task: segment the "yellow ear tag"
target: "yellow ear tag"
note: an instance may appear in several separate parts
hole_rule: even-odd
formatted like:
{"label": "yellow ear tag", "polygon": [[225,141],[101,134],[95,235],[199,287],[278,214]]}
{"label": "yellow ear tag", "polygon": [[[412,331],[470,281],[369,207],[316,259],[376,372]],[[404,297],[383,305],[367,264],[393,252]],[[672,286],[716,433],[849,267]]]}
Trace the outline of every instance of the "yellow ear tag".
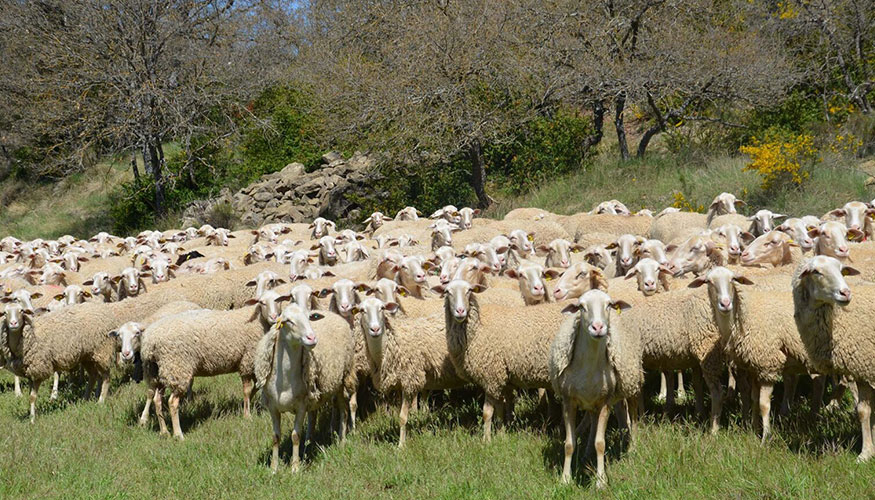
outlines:
{"label": "yellow ear tag", "polygon": [[790,244],[794,244],[795,242],[792,238],[788,240]]}
{"label": "yellow ear tag", "polygon": [[620,315],[622,311],[620,306],[618,305],[616,305],[615,308],[618,315]]}
{"label": "yellow ear tag", "polygon": [[11,288],[7,288],[5,291],[6,294],[8,294],[12,293],[12,289]]}
{"label": "yellow ear tag", "polygon": [[528,235],[527,237],[528,241],[532,242],[534,241],[534,237],[532,235]]}
{"label": "yellow ear tag", "polygon": [[400,290],[399,293],[402,297],[406,297],[407,296],[407,292],[403,290]]}
{"label": "yellow ear tag", "polygon": [[282,329],[284,324],[282,320],[281,320],[276,323],[277,332],[278,331]]}
{"label": "yellow ear tag", "polygon": [[545,281],[551,281],[552,279],[552,277],[548,276],[546,276],[545,279]]}

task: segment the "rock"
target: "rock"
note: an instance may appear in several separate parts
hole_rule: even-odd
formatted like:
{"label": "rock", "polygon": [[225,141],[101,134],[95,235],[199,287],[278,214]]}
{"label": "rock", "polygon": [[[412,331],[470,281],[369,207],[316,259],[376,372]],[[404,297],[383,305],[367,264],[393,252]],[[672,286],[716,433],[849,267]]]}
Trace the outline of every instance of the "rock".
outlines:
{"label": "rock", "polygon": [[343,161],[343,157],[340,153],[335,151],[331,151],[326,153],[322,155],[321,160],[323,164],[329,165],[335,162],[339,161]]}
{"label": "rock", "polygon": [[875,185],[875,177],[871,176],[866,179],[865,184],[867,186],[871,186]]}
{"label": "rock", "polygon": [[266,202],[273,199],[274,195],[267,191],[258,191],[253,197],[256,202]]}

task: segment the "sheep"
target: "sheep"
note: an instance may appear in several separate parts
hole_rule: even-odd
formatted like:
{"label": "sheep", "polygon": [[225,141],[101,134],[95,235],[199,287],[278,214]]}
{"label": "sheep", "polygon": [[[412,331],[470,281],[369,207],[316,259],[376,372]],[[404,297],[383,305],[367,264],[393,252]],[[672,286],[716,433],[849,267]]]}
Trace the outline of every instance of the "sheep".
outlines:
{"label": "sheep", "polygon": [[[250,299],[247,304],[257,303],[257,307],[222,311],[203,309],[185,312],[160,319],[146,328],[142,335],[141,350],[145,378],[149,387],[162,387],[170,392],[168,400],[174,437],[184,440],[178,414],[179,400],[188,390],[195,376],[213,376],[229,373],[239,373],[243,382],[244,406],[244,416],[250,417],[250,398],[254,381],[254,357],[257,343],[278,317],[278,310],[274,307],[264,307],[265,303],[276,304],[289,298],[277,296],[273,291],[268,291],[259,299]],[[160,391],[156,391],[154,399],[156,413],[162,435],[167,432],[161,409]]]}
{"label": "sheep", "polygon": [[640,236],[646,236],[652,224],[651,219],[647,217],[631,217],[627,215],[611,215],[607,214],[593,215],[586,213],[582,213],[556,219],[556,222],[571,236],[576,240],[591,233],[603,233],[612,235],[613,239],[623,234],[632,234]]}
{"label": "sheep", "polygon": [[303,283],[293,286],[288,293],[290,299],[290,303],[296,304],[303,309],[308,312],[319,308],[318,300],[320,293],[308,284]]}
{"label": "sheep", "polygon": [[113,277],[112,280],[116,285],[118,294],[118,300],[121,301],[129,297],[135,297],[141,293],[147,292],[145,283],[142,278],[151,276],[151,273],[147,271],[143,272],[133,267],[127,267],[121,271],[119,275]]}
{"label": "sheep", "polygon": [[179,266],[171,263],[168,256],[162,254],[158,254],[148,259],[146,264],[141,269],[145,271],[148,271],[152,278],[152,283],[155,284],[168,281],[172,278],[175,278],[175,271],[179,269]]}
{"label": "sheep", "polygon": [[707,220],[706,225],[710,226],[712,220],[717,216],[727,214],[733,214],[737,213],[736,207],[747,205],[744,201],[737,199],[732,193],[723,192],[715,197],[715,198],[710,205],[707,214]]}
{"label": "sheep", "polygon": [[563,239],[555,239],[547,245],[540,245],[536,248],[540,254],[546,254],[545,267],[554,267],[567,268],[571,266],[571,253],[577,253],[585,249],[579,244],[573,244],[567,240]]}
{"label": "sheep", "polygon": [[553,298],[557,302],[563,300],[579,298],[585,292],[590,289],[607,289],[607,282],[601,269],[590,265],[586,263],[577,263],[564,270],[564,271],[554,285]]}
{"label": "sheep", "polygon": [[[604,469],[605,431],[610,408],[613,404],[625,400],[628,405],[633,439],[637,420],[637,401],[644,379],[642,364],[642,348],[637,330],[626,326],[620,311],[628,309],[629,305],[621,301],[612,300],[610,296],[601,290],[590,290],[580,297],[579,302],[566,307],[563,311],[574,315],[563,320],[551,345],[548,365],[552,388],[563,400],[563,418],[566,431],[562,482],[568,483],[571,478],[571,464],[575,443],[575,422],[577,407],[597,415],[594,443],[597,455],[596,486],[602,489],[607,483]],[[615,309],[617,317],[612,318],[611,309]]]}
{"label": "sheep", "polygon": [[229,238],[237,238],[231,234],[229,230],[224,228],[219,228],[211,231],[206,234],[206,246],[222,246],[227,247],[230,243]]}
{"label": "sheep", "polygon": [[[446,335],[451,359],[458,374],[483,388],[486,395],[483,407],[484,440],[491,441],[492,429],[492,418],[495,406],[506,400],[510,403],[514,388],[548,388],[550,384],[547,367],[552,336],[549,332],[557,332],[562,316],[560,306],[551,303],[523,308],[502,306],[491,304],[480,304],[474,294],[485,291],[485,287],[478,284],[472,285],[462,280],[455,280],[444,286],[435,287],[434,291],[443,294]],[[508,335],[510,327],[514,333]]]}
{"label": "sheep", "polygon": [[627,273],[624,277],[625,281],[636,277],[638,289],[645,296],[650,296],[658,292],[659,285],[662,285],[664,291],[668,291],[672,288],[667,278],[673,274],[670,269],[650,258],[643,258],[636,263]]}
{"label": "sheep", "polygon": [[403,286],[392,280],[382,278],[375,283],[366,293],[368,295],[372,295],[376,298],[385,303],[393,302],[399,304],[399,311],[403,313],[405,312],[399,301],[401,297],[408,297],[410,294],[408,290]]}
{"label": "sheep", "polygon": [[708,224],[708,228],[715,229],[725,225],[735,225],[744,228],[750,228],[750,221],[747,216],[736,213],[731,213],[714,217]]}
{"label": "sheep", "polygon": [[443,220],[439,220],[428,226],[431,230],[431,250],[434,251],[443,246],[452,246],[452,232],[458,231],[462,230],[456,224],[448,223]]}
{"label": "sheep", "polygon": [[322,217],[316,217],[308,227],[312,230],[311,235],[311,240],[318,240],[330,234],[330,232],[336,230],[336,224],[332,221],[326,219]]}
{"label": "sheep", "polygon": [[447,205],[429,215],[429,219],[443,219],[452,224],[457,225],[460,221],[460,217],[459,210],[455,206],[451,205]]}
{"label": "sheep", "polygon": [[517,208],[510,211],[504,216],[503,220],[508,221],[529,221],[549,219],[556,219],[556,215],[540,208],[525,207],[523,208]]}
{"label": "sheep", "polygon": [[360,302],[360,298],[358,292],[362,285],[357,285],[351,280],[345,278],[336,281],[330,288],[326,288],[321,291],[320,297],[324,298],[330,295],[329,311],[339,315],[349,322],[351,328],[353,323],[353,314],[354,306]]}
{"label": "sheep", "polygon": [[291,281],[295,281],[304,274],[308,265],[314,263],[313,256],[308,251],[303,249],[301,250],[297,250],[292,253],[288,259],[289,265],[289,277]]}
{"label": "sheep", "polygon": [[862,240],[865,235],[860,229],[848,229],[842,222],[837,222],[827,221],[820,224],[818,228],[811,229],[808,233],[810,237],[815,238],[814,251],[815,255],[824,255],[834,257],[843,261],[848,259],[850,250],[848,240]]}
{"label": "sheep", "polygon": [[345,245],[344,252],[345,255],[344,262],[348,263],[368,260],[370,257],[370,253],[366,247],[361,242],[355,241],[351,241]]}
{"label": "sheep", "polygon": [[637,259],[650,258],[662,265],[668,264],[667,251],[674,251],[674,247],[666,246],[662,241],[650,239],[639,243],[635,250],[635,256]]}
{"label": "sheep", "polygon": [[584,258],[587,264],[602,270],[606,278],[612,278],[616,276],[617,267],[615,264],[614,257],[616,250],[612,251],[607,248],[608,245],[591,245],[584,250]]}
{"label": "sheep", "polygon": [[331,266],[338,263],[338,255],[335,246],[335,238],[328,236],[323,236],[309,249],[312,251],[318,251],[318,264]]}
{"label": "sheep", "polygon": [[266,291],[280,284],[284,284],[285,282],[278,274],[269,270],[267,270],[260,273],[252,280],[245,283],[245,286],[249,287],[254,286],[255,290],[254,296],[259,297]]}
{"label": "sheep", "polygon": [[724,224],[713,229],[712,238],[726,248],[730,262],[737,262],[745,246],[756,238],[750,232],[742,230],[740,226],[733,224]]}
{"label": "sheep", "polygon": [[820,373],[846,376],[856,381],[859,397],[857,408],[863,443],[861,452],[857,458],[858,463],[868,461],[875,453],[872,436],[871,410],[873,402],[873,391],[872,386],[875,382],[875,365],[872,361],[875,347],[871,333],[870,311],[875,307],[875,289],[869,284],[858,284],[853,295],[844,277],[858,275],[859,271],[843,264],[837,259],[826,256],[814,256],[798,266],[793,276],[792,284],[795,322],[802,340],[816,370]]}
{"label": "sheep", "polygon": [[689,272],[691,272],[697,275],[701,274],[714,265],[723,265],[723,259],[719,245],[710,238],[702,235],[698,235],[689,238],[676,248],[671,257],[668,266],[677,276],[681,276]]}
{"label": "sheep", "polygon": [[[498,274],[506,267],[506,254],[509,247],[498,247],[497,249],[490,244],[473,244],[467,246],[465,253],[467,256],[477,258],[486,264],[491,267],[493,273]],[[563,240],[555,240],[558,241],[565,241]]]}
{"label": "sheep", "polygon": [[654,217],[648,236],[649,239],[657,239],[667,244],[678,244],[699,233],[708,228],[708,222],[706,216],[702,214],[690,212],[676,212]]}
{"label": "sheep", "polygon": [[68,306],[79,304],[92,297],[92,294],[85,290],[80,285],[69,285],[62,290],[62,292],[54,296],[54,302],[48,305],[48,310],[53,311]]}
{"label": "sheep", "polygon": [[76,251],[65,251],[60,258],[52,259],[52,262],[61,264],[63,268],[67,269],[69,271],[78,272],[80,269],[80,262],[87,262],[90,260]]}
{"label": "sheep", "polygon": [[611,250],[616,249],[616,262],[615,260],[616,269],[615,276],[625,275],[636,262],[636,251],[639,245],[646,241],[643,237],[629,234],[625,234],[620,236],[613,242],[606,247],[607,250]]}
{"label": "sheep", "polygon": [[587,214],[594,215],[615,215],[628,216],[632,214],[625,205],[617,200],[610,200],[608,201],[600,202]]}
{"label": "sheep", "polygon": [[292,438],[292,470],[297,471],[300,465],[301,432],[304,416],[309,412],[313,412],[326,403],[333,403],[340,412],[340,432],[341,440],[345,439],[346,405],[344,400],[350,389],[345,385],[348,380],[353,356],[353,341],[348,326],[344,320],[330,314],[326,315],[315,312],[308,313],[292,303],[284,308],[280,321],[258,342],[255,358],[256,385],[262,390],[262,402],[271,415],[273,434],[273,446],[270,469],[275,473],[279,463],[279,447],[281,436],[281,413],[294,411],[295,417]]}
{"label": "sheep", "polygon": [[458,211],[460,221],[459,221],[458,225],[464,230],[470,230],[473,226],[473,218],[477,216],[481,213],[480,209],[473,209],[469,207],[464,207]]}
{"label": "sheep", "polygon": [[871,221],[871,217],[875,215],[875,208],[862,202],[856,201],[846,203],[842,208],[830,211],[826,216],[839,217],[843,217],[846,226],[850,229],[856,229],[864,232],[866,238],[872,238],[875,234],[875,230]]}
{"label": "sheep", "polygon": [[819,226],[819,224],[810,227],[805,224],[801,218],[787,218],[782,224],[775,228],[777,231],[781,231],[789,235],[791,239],[798,243],[804,254],[814,249],[814,239],[809,236],[808,231]]}
{"label": "sheep", "polygon": [[399,306],[393,302],[384,302],[371,296],[357,306],[360,312],[355,335],[364,339],[374,387],[384,393],[399,389],[403,397],[399,416],[400,428],[398,447],[403,448],[406,440],[406,425],[410,406],[420,391],[458,388],[465,384],[465,380],[458,375],[450,359],[446,338],[439,313],[430,317],[407,319],[389,319],[385,313],[394,314]]}
{"label": "sheep", "polygon": [[429,261],[425,261],[421,256],[407,256],[402,258],[400,262],[395,265],[395,281],[406,288],[410,294],[417,298],[423,298],[428,288],[426,273],[434,265]]}
{"label": "sheep", "polygon": [[243,257],[243,263],[248,266],[254,263],[268,261],[273,255],[274,248],[272,244],[264,242],[258,242],[249,246]]}
{"label": "sheep", "polygon": [[766,264],[770,264],[774,267],[785,266],[798,261],[801,257],[801,250],[799,250],[799,245],[794,242],[789,235],[780,231],[773,231],[764,234],[754,239],[742,253],[740,257],[741,266],[753,266]]}
{"label": "sheep", "polygon": [[749,231],[755,236],[760,236],[775,229],[775,220],[779,219],[788,217],[782,214],[777,214],[765,209],[757,211],[755,215],[748,217],[748,220],[752,222]]}
{"label": "sheep", "polygon": [[[220,257],[216,257],[203,262],[193,263],[192,262],[186,263],[182,269],[190,273],[203,274],[210,274],[218,272],[222,270],[231,270],[231,264],[227,259]],[[167,266],[171,269],[179,266]]]}
{"label": "sheep", "polygon": [[553,269],[545,269],[541,265],[527,262],[522,264],[515,270],[509,270],[505,273],[509,278],[518,280],[519,284],[519,289],[522,295],[523,300],[526,305],[534,305],[551,301],[551,295],[548,291],[545,282],[554,279],[559,276],[560,272]]}
{"label": "sheep", "polygon": [[403,209],[399,210],[396,214],[394,219],[398,221],[414,221],[418,220],[422,213],[414,207],[408,206]]}

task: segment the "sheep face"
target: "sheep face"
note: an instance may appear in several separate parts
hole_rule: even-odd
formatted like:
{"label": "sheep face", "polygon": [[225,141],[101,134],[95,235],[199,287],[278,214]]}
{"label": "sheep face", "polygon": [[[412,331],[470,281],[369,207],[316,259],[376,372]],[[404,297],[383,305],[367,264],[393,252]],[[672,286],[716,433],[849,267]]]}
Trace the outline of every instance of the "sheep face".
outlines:
{"label": "sheep face", "polygon": [[330,265],[334,265],[337,263],[338,257],[335,245],[335,239],[329,236],[325,236],[319,239],[318,244],[312,246],[310,250],[319,252],[320,264]]}
{"label": "sheep face", "polygon": [[68,285],[64,290],[62,294],[55,296],[55,299],[60,301],[65,305],[74,305],[82,303],[86,298],[90,298],[92,295],[77,285]]}
{"label": "sheep face", "polygon": [[[469,256],[477,258],[490,267],[492,272],[496,274],[500,273],[506,263],[505,253],[508,249],[505,247],[501,247],[497,250],[490,245],[483,245],[477,244],[472,246],[468,254]],[[503,250],[505,252],[500,252],[499,250]]]}
{"label": "sheep face", "polygon": [[777,219],[786,218],[786,215],[774,213],[768,210],[760,210],[754,215],[747,218],[752,222],[751,228],[754,235],[759,236],[773,230],[775,226],[775,222]]}
{"label": "sheep face", "polygon": [[120,326],[117,330],[109,332],[109,337],[114,337],[119,339],[121,343],[121,349],[120,351],[122,360],[127,363],[133,362],[135,354],[140,351],[141,335],[145,329],[143,325],[136,322],[128,322]]}
{"label": "sheep face", "polygon": [[125,290],[128,296],[135,296],[140,293],[141,277],[147,277],[151,274],[147,272],[141,272],[135,268],[129,267],[122,270],[120,274],[113,279],[118,282],[119,290]]}
{"label": "sheep face", "polygon": [[376,298],[370,297],[361,302],[356,308],[356,313],[361,313],[359,319],[362,330],[366,331],[370,336],[376,338],[381,336],[385,331],[385,312],[392,314],[398,309],[398,305],[393,302],[385,302]]}
{"label": "sheep face", "polygon": [[635,252],[638,246],[645,241],[642,237],[629,234],[625,234],[620,236],[617,240],[606,247],[609,250],[617,248],[617,262],[619,271],[625,273],[635,264]]}
{"label": "sheep face", "polygon": [[167,258],[163,256],[160,256],[155,258],[150,259],[145,269],[151,270],[152,279],[153,283],[167,282],[171,278],[175,278],[174,271],[178,269],[178,266],[171,264]]}
{"label": "sheep face", "polygon": [[336,226],[334,222],[318,216],[308,227],[312,230],[311,235],[311,239],[317,240],[329,235],[330,230],[335,230]]}
{"label": "sheep face", "polygon": [[458,211],[459,217],[459,226],[463,229],[467,230],[473,228],[473,218],[481,213],[479,209],[473,209],[469,207],[464,207]]}
{"label": "sheep face", "polygon": [[21,289],[9,294],[6,298],[5,296],[3,302],[13,301],[19,304],[24,309],[30,311],[36,311],[33,304],[32,300],[42,296],[41,292],[36,292],[32,293],[25,289]]}
{"label": "sheep face", "polygon": [[415,207],[409,206],[401,210],[396,213],[395,220],[402,221],[414,221],[418,220],[421,213]]}
{"label": "sheep face", "polygon": [[615,252],[609,251],[606,245],[592,245],[585,250],[584,257],[587,263],[600,269],[605,270],[614,263],[613,256]]}
{"label": "sheep face", "polygon": [[660,281],[664,283],[664,287],[668,288],[667,278],[672,274],[670,269],[649,258],[644,258],[635,264],[625,275],[625,279],[637,278],[638,290],[642,292],[644,296],[652,296],[658,292],[658,286]]}
{"label": "sheep face", "polygon": [[318,308],[317,296],[318,298],[320,292],[314,291],[308,284],[299,284],[292,288],[289,294],[291,298],[291,302],[308,311],[314,310]]}
{"label": "sheep face", "polygon": [[278,332],[285,336],[290,347],[302,346],[309,347],[316,345],[317,341],[317,336],[311,325],[311,321],[317,321],[325,317],[321,314],[316,312],[308,312],[295,304],[289,304],[283,310],[279,319],[274,326]]}
{"label": "sheep face", "polygon": [[847,229],[844,224],[837,222],[824,222],[817,228],[810,230],[808,233],[810,237],[815,238],[815,253],[818,255],[825,255],[834,257],[840,260],[848,259],[850,247],[849,249],[848,239],[854,240],[863,238],[864,233],[857,229]]}
{"label": "sheep face", "polygon": [[539,254],[546,254],[545,267],[555,267],[568,268],[571,264],[571,253],[576,253],[584,249],[579,245],[575,244],[563,239],[555,239],[547,245],[539,245],[537,248]]}
{"label": "sheep face", "polygon": [[460,323],[466,321],[470,310],[470,297],[472,293],[480,293],[487,288],[479,284],[472,285],[466,281],[457,279],[452,281],[446,286],[442,285],[434,288],[434,291],[443,295],[445,302],[445,310],[450,311],[455,321]]}
{"label": "sheep face", "polygon": [[808,232],[809,230],[817,227],[817,224],[809,228],[801,218],[791,218],[784,221],[776,230],[781,231],[789,235],[793,240],[799,244],[803,251],[811,251],[814,247],[814,240],[809,236]]}
{"label": "sheep face", "polygon": [[851,267],[843,265],[839,260],[828,256],[815,256],[802,265],[799,273],[800,285],[806,288],[808,292],[815,302],[841,305],[841,306],[849,304],[851,300],[851,291],[844,277],[858,275],[859,271]]}
{"label": "sheep face", "polygon": [[442,284],[449,283],[461,264],[462,260],[456,257],[452,257],[442,261],[439,274],[439,279]]}
{"label": "sheep face", "polygon": [[480,283],[485,279],[485,275],[489,273],[491,269],[491,267],[479,260],[474,258],[465,258],[460,260],[460,263],[450,281],[459,279],[474,283]]}
{"label": "sheep face", "polygon": [[548,299],[546,281],[551,280],[558,276],[559,272],[551,269],[545,270],[542,266],[535,264],[521,265],[517,270],[508,270],[506,273],[508,277],[518,280],[520,290],[526,304],[533,304],[544,301]]}
{"label": "sheep face", "polygon": [[718,228],[712,233],[712,237],[720,243],[725,244],[729,255],[733,257],[738,257],[740,256],[745,244],[755,239],[751,233],[742,230],[739,226],[732,224],[727,224]]}
{"label": "sheep face", "polygon": [[660,240],[650,239],[639,244],[635,252],[637,258],[641,259],[646,258],[650,258],[662,265],[668,264],[667,252],[667,248]]}
{"label": "sheep face", "polygon": [[610,330],[611,309],[615,309],[618,313],[631,307],[629,304],[619,300],[612,300],[608,294],[600,290],[590,290],[583,294],[579,299],[577,304],[573,304],[566,307],[562,312],[569,313],[580,313],[580,325],[586,328],[590,336],[595,339],[600,339],[604,338],[609,334]]}
{"label": "sheep face", "polygon": [[404,297],[409,295],[409,291],[403,286],[396,283],[395,281],[384,278],[378,280],[374,287],[367,292],[369,296],[373,293],[374,297],[385,303],[393,302],[397,303],[399,296]]}
{"label": "sheep face", "polygon": [[434,252],[436,260],[436,263],[442,263],[447,260],[451,259],[455,257],[455,250],[450,246],[442,246],[435,250]]}
{"label": "sheep face", "polygon": [[260,314],[261,319],[266,322],[272,324],[277,322],[281,313],[280,303],[284,301],[289,301],[290,295],[280,295],[272,290],[267,290],[262,295],[257,298],[249,299],[244,303],[247,305],[254,305],[255,309],[252,320]]}
{"label": "sheep face", "polygon": [[688,286],[690,288],[696,288],[706,284],[708,285],[708,291],[710,300],[713,308],[721,315],[727,315],[733,311],[737,291],[734,284],[751,285],[754,283],[747,278],[737,274],[721,265],[710,270],[707,274],[692,281]]}
{"label": "sheep face", "polygon": [[290,269],[289,276],[292,281],[299,279],[299,277],[303,276],[308,265],[313,262],[313,259],[309,252],[305,250],[298,250],[293,252],[289,258]]}
{"label": "sheep face", "polygon": [[331,309],[335,311],[344,318],[349,319],[352,315],[352,311],[354,307],[358,302],[358,296],[356,292],[356,285],[350,279],[340,279],[333,284],[331,288],[323,289],[320,296],[324,297],[330,294],[333,294],[331,301]]}
{"label": "sheep face", "polygon": [[[553,293],[553,298],[558,301],[559,300],[571,299],[580,297],[584,292],[593,287],[592,282],[602,278],[600,270],[593,269],[587,264],[583,263],[579,263],[571,266],[564,271],[557,281]],[[598,272],[599,276],[593,276],[593,274]]]}
{"label": "sheep face", "polygon": [[255,279],[251,280],[244,285],[247,286],[256,286],[255,295],[256,298],[261,296],[265,291],[270,289],[279,284],[286,283],[277,274],[272,271],[266,270],[256,275]]}
{"label": "sheep face", "polygon": [[533,244],[534,238],[534,233],[527,233],[525,230],[517,229],[511,232],[507,237],[510,242],[510,247],[524,255],[529,255],[534,254],[534,248]]}
{"label": "sheep face", "polygon": [[368,260],[370,255],[366,247],[357,241],[352,241],[346,244],[345,254],[346,254],[345,262],[349,263],[354,262]]}
{"label": "sheep face", "polygon": [[764,234],[753,241],[741,254],[741,264],[745,266],[753,266],[763,264],[770,264],[776,267],[790,262],[790,247],[796,245],[787,234],[779,231],[775,231]]}
{"label": "sheep face", "polygon": [[852,201],[845,204],[843,208],[834,210],[828,213],[828,215],[838,217],[844,217],[846,226],[850,229],[864,230],[867,217],[875,216],[875,209],[864,203],[856,201]]}
{"label": "sheep face", "polygon": [[455,224],[448,223],[445,221],[439,221],[429,226],[432,231],[432,248],[436,249],[443,246],[452,246],[452,232],[458,231],[461,229]]}
{"label": "sheep face", "polygon": [[0,314],[2,316],[7,328],[11,331],[18,332],[23,328],[27,315],[32,314],[31,310],[25,308],[16,302],[11,303],[7,303],[4,309]]}
{"label": "sheep face", "polygon": [[733,194],[724,192],[716,196],[709,207],[709,215],[713,214],[713,216],[738,213],[735,207],[745,205],[745,202],[736,198]]}

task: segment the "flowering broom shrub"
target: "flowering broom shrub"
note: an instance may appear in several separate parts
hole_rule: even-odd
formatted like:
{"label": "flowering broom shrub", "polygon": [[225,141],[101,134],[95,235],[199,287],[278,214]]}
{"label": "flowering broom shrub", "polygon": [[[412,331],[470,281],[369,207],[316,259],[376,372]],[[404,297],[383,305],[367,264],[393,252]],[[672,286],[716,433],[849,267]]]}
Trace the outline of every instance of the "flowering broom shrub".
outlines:
{"label": "flowering broom shrub", "polygon": [[756,171],[762,179],[761,187],[765,190],[771,190],[785,186],[800,187],[809,176],[808,172],[804,170],[804,165],[817,157],[817,152],[813,144],[813,137],[809,135],[800,135],[784,139],[769,140],[764,142],[754,138],[750,145],[742,146],[739,150],[743,153],[749,155],[752,161],[743,168],[744,171]]}

